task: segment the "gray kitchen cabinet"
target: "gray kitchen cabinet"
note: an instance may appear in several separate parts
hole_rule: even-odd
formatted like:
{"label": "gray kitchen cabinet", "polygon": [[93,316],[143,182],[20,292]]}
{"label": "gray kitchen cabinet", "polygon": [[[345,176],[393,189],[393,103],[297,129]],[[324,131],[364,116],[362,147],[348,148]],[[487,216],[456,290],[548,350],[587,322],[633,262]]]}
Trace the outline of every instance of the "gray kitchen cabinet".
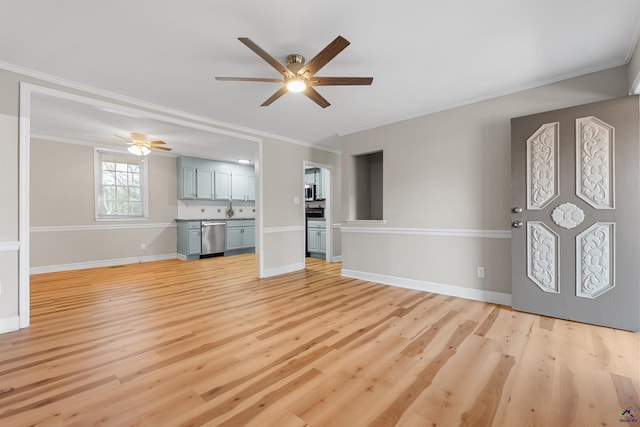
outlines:
{"label": "gray kitchen cabinet", "polygon": [[226,250],[232,250],[241,249],[243,246],[243,242],[242,238],[243,228],[240,227],[234,228],[227,227],[226,234],[227,232],[226,241]]}
{"label": "gray kitchen cabinet", "polygon": [[201,249],[201,221],[178,221],[177,226],[177,235],[178,253],[188,259],[197,259],[200,257]]}
{"label": "gray kitchen cabinet", "polygon": [[315,169],[311,168],[309,169],[305,169],[304,183],[307,184],[316,184],[316,182]]}
{"label": "gray kitchen cabinet", "polygon": [[192,167],[183,167],[178,170],[178,199],[196,199],[196,169]]}
{"label": "gray kitchen cabinet", "polygon": [[234,173],[231,176],[231,199],[238,201],[245,201],[246,199],[247,179],[247,175]]}
{"label": "gray kitchen cabinet", "polygon": [[247,186],[246,197],[246,201],[255,201],[255,175],[248,175],[247,178]]}
{"label": "gray kitchen cabinet", "polygon": [[255,220],[226,220],[227,226],[226,231],[227,235],[226,248],[227,251],[232,251],[244,249],[253,249],[255,246]]}
{"label": "gray kitchen cabinet", "polygon": [[326,254],[326,229],[325,227],[326,221],[322,220],[307,220],[307,249],[309,253],[313,256],[315,254],[323,255]]}
{"label": "gray kitchen cabinet", "polygon": [[196,171],[196,199],[206,199],[208,200],[213,199],[213,181],[214,175],[212,170],[198,168]]}
{"label": "gray kitchen cabinet", "polygon": [[310,253],[315,253],[319,252],[319,234],[318,230],[309,228],[307,231],[307,248]]}
{"label": "gray kitchen cabinet", "polygon": [[255,201],[255,176],[237,173],[231,173],[231,196],[232,200],[241,201]]}
{"label": "gray kitchen cabinet", "polygon": [[[228,200],[255,201],[255,180],[253,167],[226,162],[186,156],[178,156],[177,161],[177,194],[179,200]],[[233,176],[237,177],[232,182]]]}
{"label": "gray kitchen cabinet", "polygon": [[231,200],[231,173],[225,171],[215,170],[214,175],[214,190],[213,199],[220,200]]}
{"label": "gray kitchen cabinet", "polygon": [[246,225],[243,229],[243,247],[246,248],[251,248],[255,247],[255,226],[251,227]]}

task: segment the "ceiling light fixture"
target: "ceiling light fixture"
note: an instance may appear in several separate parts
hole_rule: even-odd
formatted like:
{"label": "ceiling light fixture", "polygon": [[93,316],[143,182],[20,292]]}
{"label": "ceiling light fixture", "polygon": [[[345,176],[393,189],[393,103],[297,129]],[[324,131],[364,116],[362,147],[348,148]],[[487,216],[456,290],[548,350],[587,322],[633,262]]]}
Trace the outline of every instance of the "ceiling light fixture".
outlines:
{"label": "ceiling light fixture", "polygon": [[291,92],[302,92],[307,88],[307,84],[305,80],[301,77],[293,77],[289,79],[288,79],[286,83],[287,90]]}
{"label": "ceiling light fixture", "polygon": [[131,153],[138,156],[145,156],[149,154],[151,150],[146,146],[142,144],[137,144],[133,145],[130,145],[127,150]]}
{"label": "ceiling light fixture", "polygon": [[239,158],[238,163],[243,164],[250,164],[251,162],[250,160],[246,159],[240,159]]}

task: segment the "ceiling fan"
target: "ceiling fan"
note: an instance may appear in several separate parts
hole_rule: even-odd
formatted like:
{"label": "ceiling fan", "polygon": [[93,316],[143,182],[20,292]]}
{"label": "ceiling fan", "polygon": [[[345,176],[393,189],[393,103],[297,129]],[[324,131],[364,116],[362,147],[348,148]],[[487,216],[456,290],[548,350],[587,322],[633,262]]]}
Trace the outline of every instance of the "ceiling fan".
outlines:
{"label": "ceiling fan", "polygon": [[310,99],[323,108],[329,107],[330,103],[315,90],[314,86],[359,85],[372,85],[373,77],[315,77],[316,73],[350,44],[344,37],[338,36],[313,58],[309,62],[305,62],[305,58],[297,53],[286,56],[287,66],[283,65],[247,37],[241,37],[237,39],[244,44],[278,71],[283,77],[282,79],[268,78],[234,77],[214,77],[220,81],[237,81],[281,83],[282,87],[260,105],[268,106],[288,91],[304,93]]}
{"label": "ceiling fan", "polygon": [[151,151],[151,149],[155,149],[167,151],[171,151],[173,149],[166,147],[161,146],[167,144],[163,141],[150,141],[147,139],[147,135],[139,133],[130,133],[130,138],[123,137],[119,135],[113,135],[125,141],[128,146],[129,144],[128,151],[131,153],[140,156],[144,156],[148,155]]}

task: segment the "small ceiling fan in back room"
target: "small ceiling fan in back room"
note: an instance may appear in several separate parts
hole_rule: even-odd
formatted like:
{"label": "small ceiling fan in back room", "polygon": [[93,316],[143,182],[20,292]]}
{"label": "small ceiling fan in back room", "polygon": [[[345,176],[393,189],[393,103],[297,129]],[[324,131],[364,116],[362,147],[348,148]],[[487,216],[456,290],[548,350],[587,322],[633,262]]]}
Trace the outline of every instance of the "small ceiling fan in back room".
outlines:
{"label": "small ceiling fan in back room", "polygon": [[299,54],[292,54],[287,56],[287,63],[286,67],[248,38],[244,37],[237,38],[245,45],[268,63],[282,75],[282,79],[270,78],[236,77],[216,77],[216,80],[225,81],[260,82],[281,83],[282,87],[260,105],[268,106],[289,91],[303,93],[322,108],[327,108],[331,104],[313,88],[319,86],[362,85],[372,85],[373,77],[319,77],[314,75],[351,43],[340,35],[308,62],[305,62],[305,58]]}
{"label": "small ceiling fan in back room", "polygon": [[139,133],[130,133],[130,138],[123,137],[119,135],[113,135],[121,139],[129,146],[128,151],[133,154],[140,156],[144,156],[148,155],[151,151],[151,149],[154,149],[166,151],[171,151],[171,148],[165,147],[163,145],[167,144],[163,141],[158,140],[154,141],[148,141],[147,135]]}

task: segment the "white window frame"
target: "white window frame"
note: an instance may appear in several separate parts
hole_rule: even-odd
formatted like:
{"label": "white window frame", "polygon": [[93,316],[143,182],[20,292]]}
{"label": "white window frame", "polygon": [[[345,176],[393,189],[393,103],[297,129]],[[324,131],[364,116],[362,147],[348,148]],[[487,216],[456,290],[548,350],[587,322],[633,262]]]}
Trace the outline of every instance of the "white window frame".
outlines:
{"label": "white window frame", "polygon": [[[124,150],[98,148],[94,148],[94,179],[95,221],[124,221],[149,220],[148,160],[147,157],[136,156]],[[131,158],[138,160],[141,168],[140,174],[141,192],[141,206],[142,210],[141,215],[110,215],[102,212],[102,203],[103,199],[102,190],[102,154]]]}

